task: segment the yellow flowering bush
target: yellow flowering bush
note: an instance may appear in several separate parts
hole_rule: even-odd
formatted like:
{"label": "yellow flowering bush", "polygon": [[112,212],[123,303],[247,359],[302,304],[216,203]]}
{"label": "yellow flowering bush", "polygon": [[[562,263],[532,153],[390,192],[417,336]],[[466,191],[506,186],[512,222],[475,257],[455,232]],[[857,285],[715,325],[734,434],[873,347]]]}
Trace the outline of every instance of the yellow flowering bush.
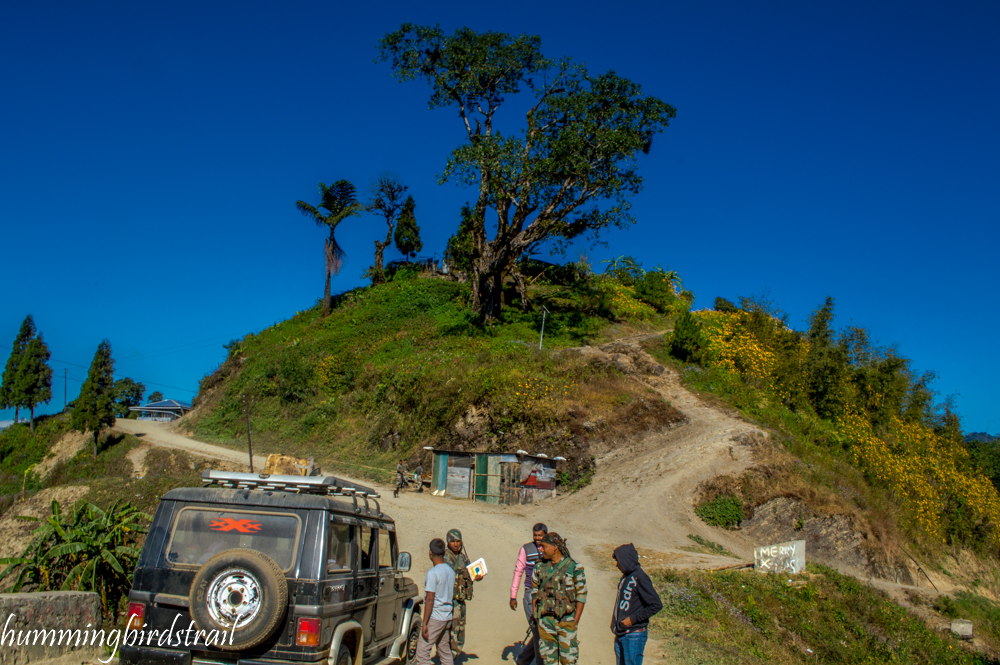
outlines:
{"label": "yellow flowering bush", "polygon": [[625,286],[610,277],[596,280],[595,287],[601,293],[607,296],[612,311],[616,317],[648,318],[656,315],[656,310],[651,306],[643,302],[637,298],[634,290],[630,287]]}
{"label": "yellow flowering bush", "polygon": [[[905,422],[893,416],[885,439],[876,435],[866,417],[850,412],[838,423],[842,433],[853,443],[852,454],[855,463],[873,480],[890,489],[910,516],[914,526],[925,535],[937,539],[942,538],[943,514],[951,498],[969,507],[979,517],[995,524],[1000,524],[1000,496],[993,485],[983,477],[970,475],[961,468],[969,455],[964,448],[939,436],[922,424]],[[993,539],[1000,545],[1000,535],[994,528]]]}

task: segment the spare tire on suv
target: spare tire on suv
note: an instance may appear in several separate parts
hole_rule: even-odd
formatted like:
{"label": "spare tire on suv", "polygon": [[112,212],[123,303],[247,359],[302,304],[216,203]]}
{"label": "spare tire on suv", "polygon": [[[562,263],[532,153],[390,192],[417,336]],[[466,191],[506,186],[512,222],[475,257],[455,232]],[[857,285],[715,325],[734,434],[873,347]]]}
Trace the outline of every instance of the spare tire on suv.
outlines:
{"label": "spare tire on suv", "polygon": [[261,551],[237,548],[224,551],[212,557],[198,571],[191,586],[189,601],[191,617],[198,629],[207,632],[215,630],[227,636],[216,645],[225,650],[241,650],[259,645],[272,635],[283,622],[288,606],[288,590],[284,574],[276,562]]}

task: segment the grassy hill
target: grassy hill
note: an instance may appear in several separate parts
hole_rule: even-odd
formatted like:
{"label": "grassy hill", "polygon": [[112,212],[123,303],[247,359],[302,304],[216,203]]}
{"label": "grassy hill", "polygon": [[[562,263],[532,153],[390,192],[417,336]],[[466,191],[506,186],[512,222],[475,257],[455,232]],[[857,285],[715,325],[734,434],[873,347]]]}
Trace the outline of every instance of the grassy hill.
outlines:
{"label": "grassy hill", "polygon": [[[227,360],[202,382],[188,425],[199,438],[242,446],[247,428],[242,396],[253,398],[252,423],[255,449],[312,455],[326,466],[383,477],[399,458],[418,458],[424,446],[487,451],[525,449],[568,458],[563,483],[583,483],[594,471],[590,448],[593,443],[675,422],[680,416],[664,402],[613,367],[590,364],[566,349],[669,326],[674,311],[687,305],[676,297],[658,311],[615,282],[567,278],[543,281],[530,289],[536,307],[527,312],[508,306],[500,323],[480,326],[465,305],[470,293],[466,284],[402,272],[388,284],[351,291],[337,298],[330,316],[322,318],[317,307],[232,344]],[[543,350],[538,349],[542,318],[538,304],[547,306]]]}

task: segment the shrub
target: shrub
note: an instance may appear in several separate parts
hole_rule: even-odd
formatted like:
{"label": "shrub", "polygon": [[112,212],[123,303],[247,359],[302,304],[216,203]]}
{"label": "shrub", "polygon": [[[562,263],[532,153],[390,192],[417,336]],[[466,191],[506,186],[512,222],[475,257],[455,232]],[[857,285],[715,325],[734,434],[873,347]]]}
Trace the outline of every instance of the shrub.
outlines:
{"label": "shrub", "polygon": [[669,353],[683,362],[700,362],[703,357],[706,344],[702,331],[702,327],[689,312],[684,312],[677,320],[670,344]]}
{"label": "shrub", "polygon": [[729,313],[735,313],[738,309],[734,303],[722,297],[717,297],[714,302],[714,310],[718,312]]}
{"label": "shrub", "polygon": [[718,497],[712,500],[701,504],[695,508],[695,513],[707,524],[727,528],[731,528],[740,524],[745,517],[742,501],[737,496],[730,495]]}
{"label": "shrub", "polygon": [[136,535],[145,533],[151,517],[126,502],[122,505],[117,502],[106,511],[91,503],[77,503],[68,515],[64,515],[58,501],[52,501],[52,516],[46,520],[24,517],[20,519],[43,522],[35,532],[35,537],[20,556],[0,559],[7,567],[0,575],[1,580],[16,572],[16,576],[8,591],[80,590],[96,592],[100,595],[103,615],[114,619],[121,602],[126,598],[131,585],[131,576],[140,552]]}

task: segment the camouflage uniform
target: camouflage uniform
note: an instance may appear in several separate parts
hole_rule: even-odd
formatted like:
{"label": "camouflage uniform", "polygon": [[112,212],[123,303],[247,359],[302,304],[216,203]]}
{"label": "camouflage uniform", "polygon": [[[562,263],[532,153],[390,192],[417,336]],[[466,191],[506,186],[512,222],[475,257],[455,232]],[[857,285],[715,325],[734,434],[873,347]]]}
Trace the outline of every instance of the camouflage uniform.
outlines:
{"label": "camouflage uniform", "polygon": [[[455,572],[455,585],[453,597],[453,616],[451,628],[451,647],[453,654],[457,655],[463,651],[465,639],[465,630],[467,614],[466,602],[472,599],[473,593],[473,581],[466,568],[470,563],[464,551],[456,554],[448,547],[445,554],[446,562]],[[459,539],[461,534],[457,530],[448,533],[458,533]]]}
{"label": "camouflage uniform", "polygon": [[541,560],[535,567],[532,577],[532,586],[537,602],[535,606],[535,616],[539,629],[539,650],[545,665],[575,665],[579,655],[577,635],[577,625],[574,619],[577,602],[585,603],[587,592],[584,568],[568,556],[564,556],[557,564]]}

